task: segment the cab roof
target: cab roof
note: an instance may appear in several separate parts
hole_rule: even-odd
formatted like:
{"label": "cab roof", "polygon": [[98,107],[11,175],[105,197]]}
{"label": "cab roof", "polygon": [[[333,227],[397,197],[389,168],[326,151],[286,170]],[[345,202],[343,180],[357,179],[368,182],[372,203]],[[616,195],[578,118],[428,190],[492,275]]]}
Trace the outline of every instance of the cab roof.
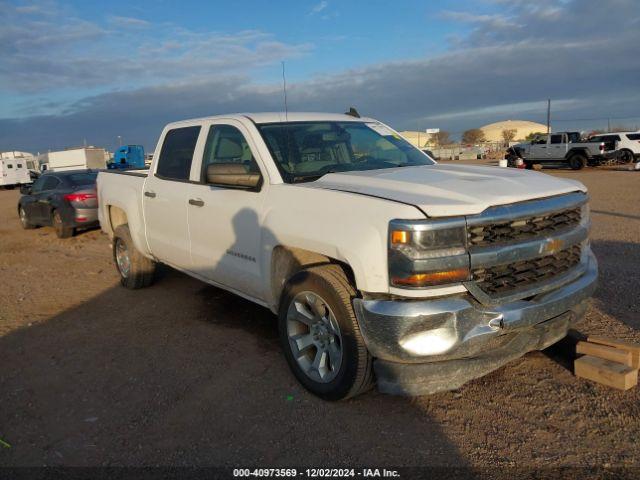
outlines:
{"label": "cab roof", "polygon": [[241,121],[248,119],[257,124],[310,121],[327,121],[360,122],[374,122],[377,120],[367,117],[360,117],[360,118],[345,114],[310,112],[260,112],[256,113],[242,113],[212,116],[178,121],[170,124],[170,126],[211,120],[226,119],[233,119]]}

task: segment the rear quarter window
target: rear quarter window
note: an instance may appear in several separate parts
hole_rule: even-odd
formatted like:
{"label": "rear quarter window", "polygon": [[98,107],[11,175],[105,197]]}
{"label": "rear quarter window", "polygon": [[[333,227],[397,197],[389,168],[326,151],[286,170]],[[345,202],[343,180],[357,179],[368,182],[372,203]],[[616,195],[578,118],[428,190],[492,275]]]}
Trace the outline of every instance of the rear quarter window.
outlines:
{"label": "rear quarter window", "polygon": [[632,134],[628,134],[626,135],[629,140],[633,140],[636,141],[640,140],[640,133],[636,133]]}
{"label": "rear quarter window", "polygon": [[173,180],[189,180],[191,165],[195,148],[201,127],[198,126],[170,129],[165,136],[160,154],[156,171],[156,176],[164,179]]}

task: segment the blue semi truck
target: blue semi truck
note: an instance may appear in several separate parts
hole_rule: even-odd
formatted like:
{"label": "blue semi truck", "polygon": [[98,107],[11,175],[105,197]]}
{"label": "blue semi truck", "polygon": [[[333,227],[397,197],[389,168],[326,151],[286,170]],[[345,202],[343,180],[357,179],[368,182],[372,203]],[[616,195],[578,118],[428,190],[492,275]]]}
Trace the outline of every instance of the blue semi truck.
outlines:
{"label": "blue semi truck", "polygon": [[143,145],[126,145],[120,147],[114,152],[113,161],[107,165],[109,169],[141,169],[145,168],[145,155]]}

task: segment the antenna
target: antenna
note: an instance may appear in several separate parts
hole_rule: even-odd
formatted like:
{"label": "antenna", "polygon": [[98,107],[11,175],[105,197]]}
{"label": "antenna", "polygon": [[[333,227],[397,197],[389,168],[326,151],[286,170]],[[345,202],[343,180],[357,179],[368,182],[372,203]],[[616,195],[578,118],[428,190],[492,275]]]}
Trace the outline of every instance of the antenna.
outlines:
{"label": "antenna", "polygon": [[288,121],[288,112],[287,97],[286,82],[285,67],[285,63],[286,62],[282,61],[282,67],[283,89],[284,103],[285,117],[285,121],[289,122]]}

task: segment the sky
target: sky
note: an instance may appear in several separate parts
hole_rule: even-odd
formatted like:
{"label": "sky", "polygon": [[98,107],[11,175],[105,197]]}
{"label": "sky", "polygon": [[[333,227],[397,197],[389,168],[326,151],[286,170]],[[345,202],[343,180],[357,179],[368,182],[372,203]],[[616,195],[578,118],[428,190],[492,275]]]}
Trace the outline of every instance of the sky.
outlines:
{"label": "sky", "polygon": [[640,127],[640,0],[455,0],[433,1],[399,0],[392,2],[377,0],[238,0],[228,1],[112,0],[105,2],[48,0],[38,1],[0,1],[0,150],[48,151],[86,143],[113,150],[121,136],[124,143],[142,144],[151,152],[163,125],[175,120],[227,113],[283,110],[282,61],[286,71],[288,110],[293,111],[343,112],[354,105],[362,114],[380,119],[398,130],[440,128],[459,136],[464,130],[500,120],[519,119],[546,122],[546,98],[552,99],[552,127],[557,130],[586,130],[616,126]]}

